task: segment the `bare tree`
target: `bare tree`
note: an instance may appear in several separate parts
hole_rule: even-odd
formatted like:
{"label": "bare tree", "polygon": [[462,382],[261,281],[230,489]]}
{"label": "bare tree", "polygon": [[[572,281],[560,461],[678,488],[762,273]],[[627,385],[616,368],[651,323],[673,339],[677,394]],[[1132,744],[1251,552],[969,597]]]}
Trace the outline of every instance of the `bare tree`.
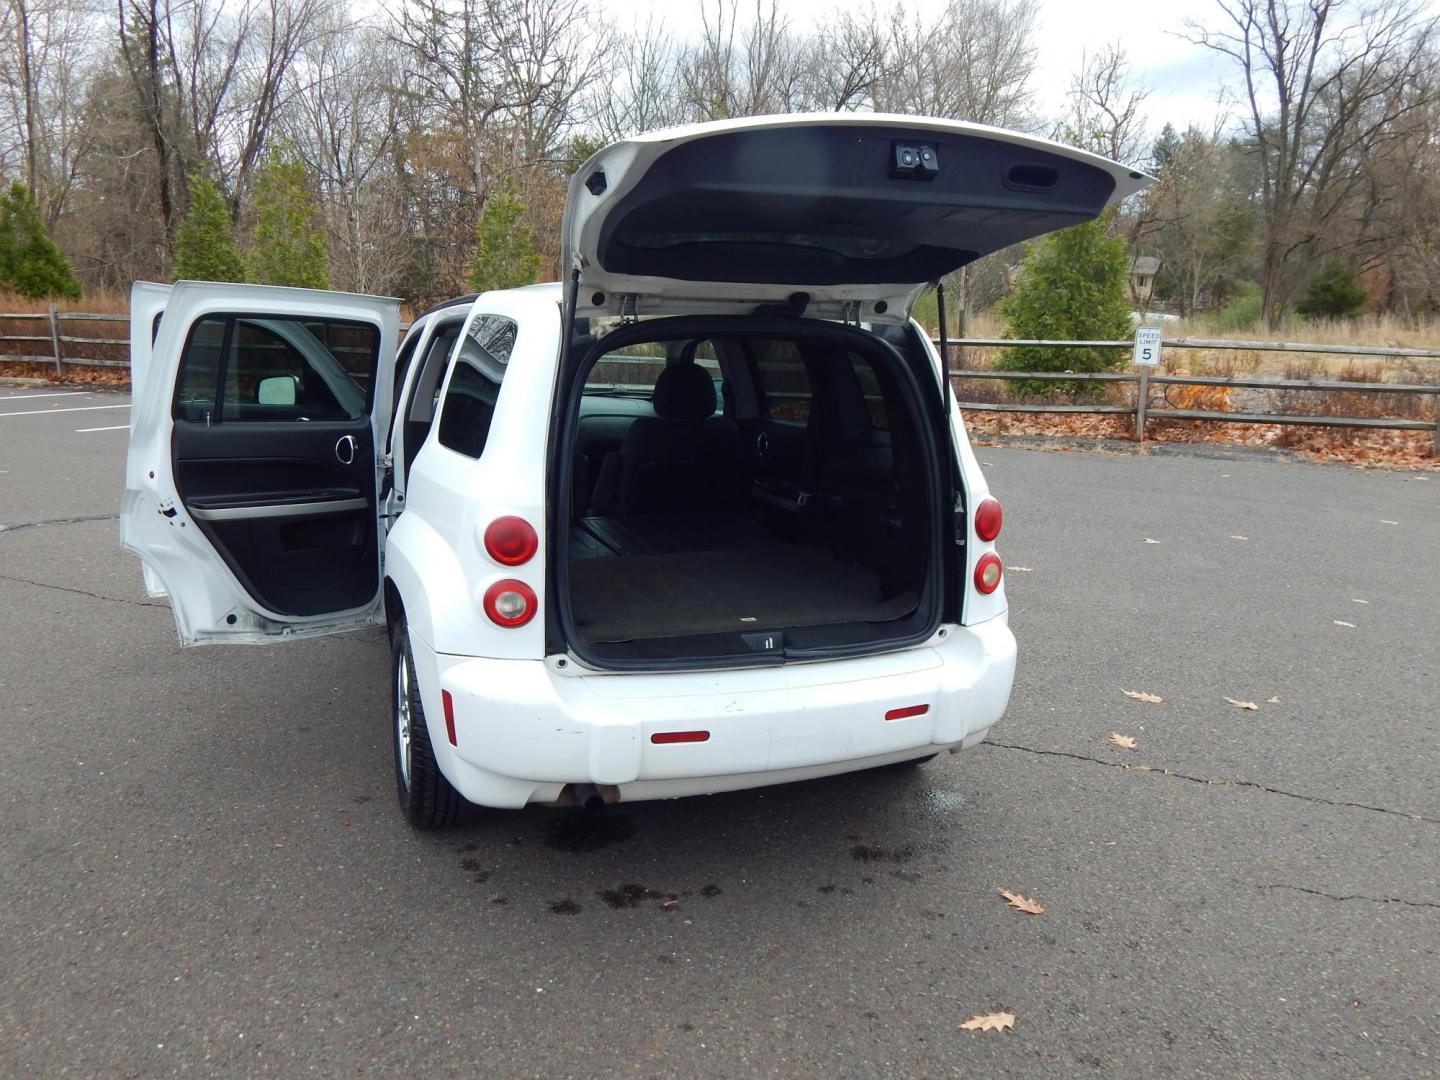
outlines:
{"label": "bare tree", "polygon": [[4,130],[0,132],[0,163],[14,168],[35,197],[49,227],[60,214],[76,176],[80,156],[79,117],[88,84],[94,73],[95,7],[91,0],[6,0],[0,9],[0,89],[4,91]]}
{"label": "bare tree", "polygon": [[812,81],[810,97],[815,107],[837,111],[855,110],[874,105],[878,86],[889,76],[892,63],[887,34],[873,7],[862,15],[849,12],[840,12],[822,25],[812,45],[813,55],[810,70]]}
{"label": "bare tree", "polygon": [[1134,79],[1127,54],[1120,42],[1113,42],[1097,53],[1083,55],[1080,71],[1073,77],[1069,93],[1070,113],[1056,137],[1117,161],[1134,164],[1142,157],[1145,140],[1144,119],[1141,109],[1149,91]]}
{"label": "bare tree", "polygon": [[120,52],[142,110],[159,169],[158,201],[168,248],[182,208],[179,197],[190,171],[213,171],[229,195],[237,218],[265,144],[291,89],[290,72],[297,55],[324,27],[323,17],[331,8],[332,0],[249,0],[227,9],[220,0],[117,0]]}
{"label": "bare tree", "polygon": [[[553,135],[599,70],[594,27],[584,0],[407,0],[393,28],[394,38],[410,53],[410,92],[453,132],[479,208],[498,168],[516,166],[540,143]],[[494,157],[497,149],[508,147],[508,161]]]}
{"label": "bare tree", "polygon": [[598,88],[594,114],[596,126],[603,137],[612,140],[682,122],[688,117],[679,86],[678,72],[679,56],[664,23],[651,18],[642,25],[637,23],[629,34],[620,38],[612,55],[610,83]]}
{"label": "bare tree", "polygon": [[752,18],[742,22],[740,0],[701,0],[702,30],[699,42],[682,52],[678,63],[679,83],[693,119],[706,120],[795,110],[807,106],[807,84],[811,55],[804,39],[794,33],[781,11],[780,0],[755,0]]}
{"label": "bare tree", "polygon": [[404,222],[385,210],[386,188],[395,142],[402,137],[402,96],[396,91],[404,71],[391,41],[371,27],[335,26],[336,32],[318,35],[302,49],[295,63],[296,87],[280,125],[283,134],[318,181],[327,219],[331,268],[338,287],[372,292],[390,288],[391,274],[406,234]]}
{"label": "bare tree", "polygon": [[[1259,163],[1263,224],[1260,283],[1263,318],[1277,325],[1302,275],[1298,267],[1336,250],[1337,224],[1347,219],[1364,226],[1365,201],[1379,191],[1367,185],[1365,163],[1383,156],[1390,145],[1403,137],[1407,118],[1434,100],[1433,94],[1406,93],[1406,88],[1424,83],[1437,21],[1423,15],[1417,0],[1376,0],[1359,6],[1337,0],[1216,0],[1226,24],[1217,31],[1191,25],[1190,39],[1234,61],[1243,76],[1247,110],[1244,122]],[[1364,229],[1346,239],[1364,244]]]}
{"label": "bare tree", "polygon": [[965,119],[995,125],[1026,128],[1033,124],[1031,80],[1035,64],[1034,29],[1038,11],[1034,0],[951,0],[933,22],[922,17],[920,8],[898,11],[891,37],[886,76],[877,87],[875,105],[877,109]]}

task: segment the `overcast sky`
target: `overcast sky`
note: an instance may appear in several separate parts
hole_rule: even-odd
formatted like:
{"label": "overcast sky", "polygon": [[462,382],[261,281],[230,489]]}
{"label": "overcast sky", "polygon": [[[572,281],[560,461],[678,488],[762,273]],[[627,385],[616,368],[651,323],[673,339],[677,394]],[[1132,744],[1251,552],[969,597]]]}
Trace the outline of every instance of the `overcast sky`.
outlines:
{"label": "overcast sky", "polygon": [[[1185,38],[1187,19],[1217,27],[1223,18],[1214,0],[1037,0],[1039,11],[1037,31],[1037,106],[1045,116],[1058,116],[1065,110],[1067,88],[1086,51],[1095,52],[1114,40],[1123,43],[1135,73],[1151,91],[1144,107],[1151,136],[1168,120],[1181,129],[1192,123],[1208,130],[1223,111],[1237,116],[1235,65]],[[700,29],[699,0],[618,0],[606,8],[624,26],[628,9],[642,20],[651,12],[676,33],[686,37]],[[836,9],[865,9],[873,0],[782,0],[795,26],[808,29]],[[1232,100],[1225,107],[1216,102],[1221,86],[1230,88]],[[926,12],[943,10],[943,0],[923,0]],[[1428,6],[1440,12],[1440,0],[1434,0]],[[887,10],[884,2],[876,2],[876,10]]]}

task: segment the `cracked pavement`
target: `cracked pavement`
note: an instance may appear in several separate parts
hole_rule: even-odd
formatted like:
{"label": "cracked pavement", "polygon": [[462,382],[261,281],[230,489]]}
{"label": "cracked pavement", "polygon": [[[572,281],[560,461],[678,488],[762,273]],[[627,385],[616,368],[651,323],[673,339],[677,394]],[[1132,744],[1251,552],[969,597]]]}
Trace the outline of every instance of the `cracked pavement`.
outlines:
{"label": "cracked pavement", "polygon": [[[260,648],[178,649],[167,609],[144,598],[137,565],[116,544],[124,433],[82,437],[43,415],[24,430],[0,426],[0,525],[46,524],[0,532],[0,974],[0,1076],[418,1075],[1387,1077],[1434,1076],[1440,1048],[1440,745],[1434,717],[1440,659],[1440,480],[1241,455],[1138,458],[977,447],[1005,510],[1006,577],[1022,661],[1011,710],[989,744],[909,772],[876,773],[718,797],[620,807],[595,820],[540,809],[493,815],[451,834],[410,833],[392,803],[382,635],[374,632]],[[960,1032],[961,1019],[1000,1007],[1018,1016],[1012,1033]],[[1044,916],[1008,911],[1000,887],[1040,899]],[[1158,706],[1125,698],[1124,688],[1161,694]],[[1134,751],[1106,742],[1112,730],[1137,739]]]}

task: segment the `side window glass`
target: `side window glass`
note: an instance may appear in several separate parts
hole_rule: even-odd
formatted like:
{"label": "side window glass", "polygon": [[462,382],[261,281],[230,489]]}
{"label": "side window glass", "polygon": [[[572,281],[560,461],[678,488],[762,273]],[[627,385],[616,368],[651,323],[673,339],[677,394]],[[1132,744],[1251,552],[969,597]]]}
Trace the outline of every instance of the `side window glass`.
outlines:
{"label": "side window glass", "polygon": [[493,316],[481,316],[476,319],[459,345],[442,406],[437,437],[442,446],[477,460],[483,454],[503,378],[518,332],[518,326],[511,320]]}
{"label": "side window glass", "polygon": [[393,391],[393,406],[396,411],[392,413],[392,418],[398,411],[398,405],[405,378],[419,341],[424,333],[423,329],[407,335],[401,346],[396,358]]}
{"label": "side window glass", "polygon": [[876,370],[870,361],[854,354],[850,354],[851,365],[862,393],[865,407],[872,429],[883,431],[889,431],[889,421],[883,389]]}
{"label": "side window glass", "polygon": [[182,357],[173,411],[176,418],[203,423],[235,422],[356,421],[367,415],[379,348],[379,330],[372,325],[342,320],[297,319],[284,317],[215,315],[197,321],[191,329]]}
{"label": "side window glass", "polygon": [[798,347],[791,341],[759,341],[752,344],[767,415],[773,419],[803,424],[809,421],[812,397],[812,387]]}

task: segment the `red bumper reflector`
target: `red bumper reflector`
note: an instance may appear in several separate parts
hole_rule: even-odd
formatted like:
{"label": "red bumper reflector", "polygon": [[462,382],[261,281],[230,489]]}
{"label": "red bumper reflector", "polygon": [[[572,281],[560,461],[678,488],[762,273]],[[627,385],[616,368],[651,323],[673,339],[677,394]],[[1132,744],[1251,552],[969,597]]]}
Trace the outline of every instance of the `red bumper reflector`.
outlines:
{"label": "red bumper reflector", "polygon": [[929,707],[927,703],[889,710],[885,715],[885,721],[892,721],[927,714]]}
{"label": "red bumper reflector", "polygon": [[458,746],[455,726],[453,700],[451,694],[448,690],[442,690],[442,703],[447,736],[451,746]]}
{"label": "red bumper reflector", "polygon": [[679,731],[657,732],[652,734],[651,739],[652,744],[660,744],[695,743],[709,741],[710,732],[702,730],[694,731]]}

